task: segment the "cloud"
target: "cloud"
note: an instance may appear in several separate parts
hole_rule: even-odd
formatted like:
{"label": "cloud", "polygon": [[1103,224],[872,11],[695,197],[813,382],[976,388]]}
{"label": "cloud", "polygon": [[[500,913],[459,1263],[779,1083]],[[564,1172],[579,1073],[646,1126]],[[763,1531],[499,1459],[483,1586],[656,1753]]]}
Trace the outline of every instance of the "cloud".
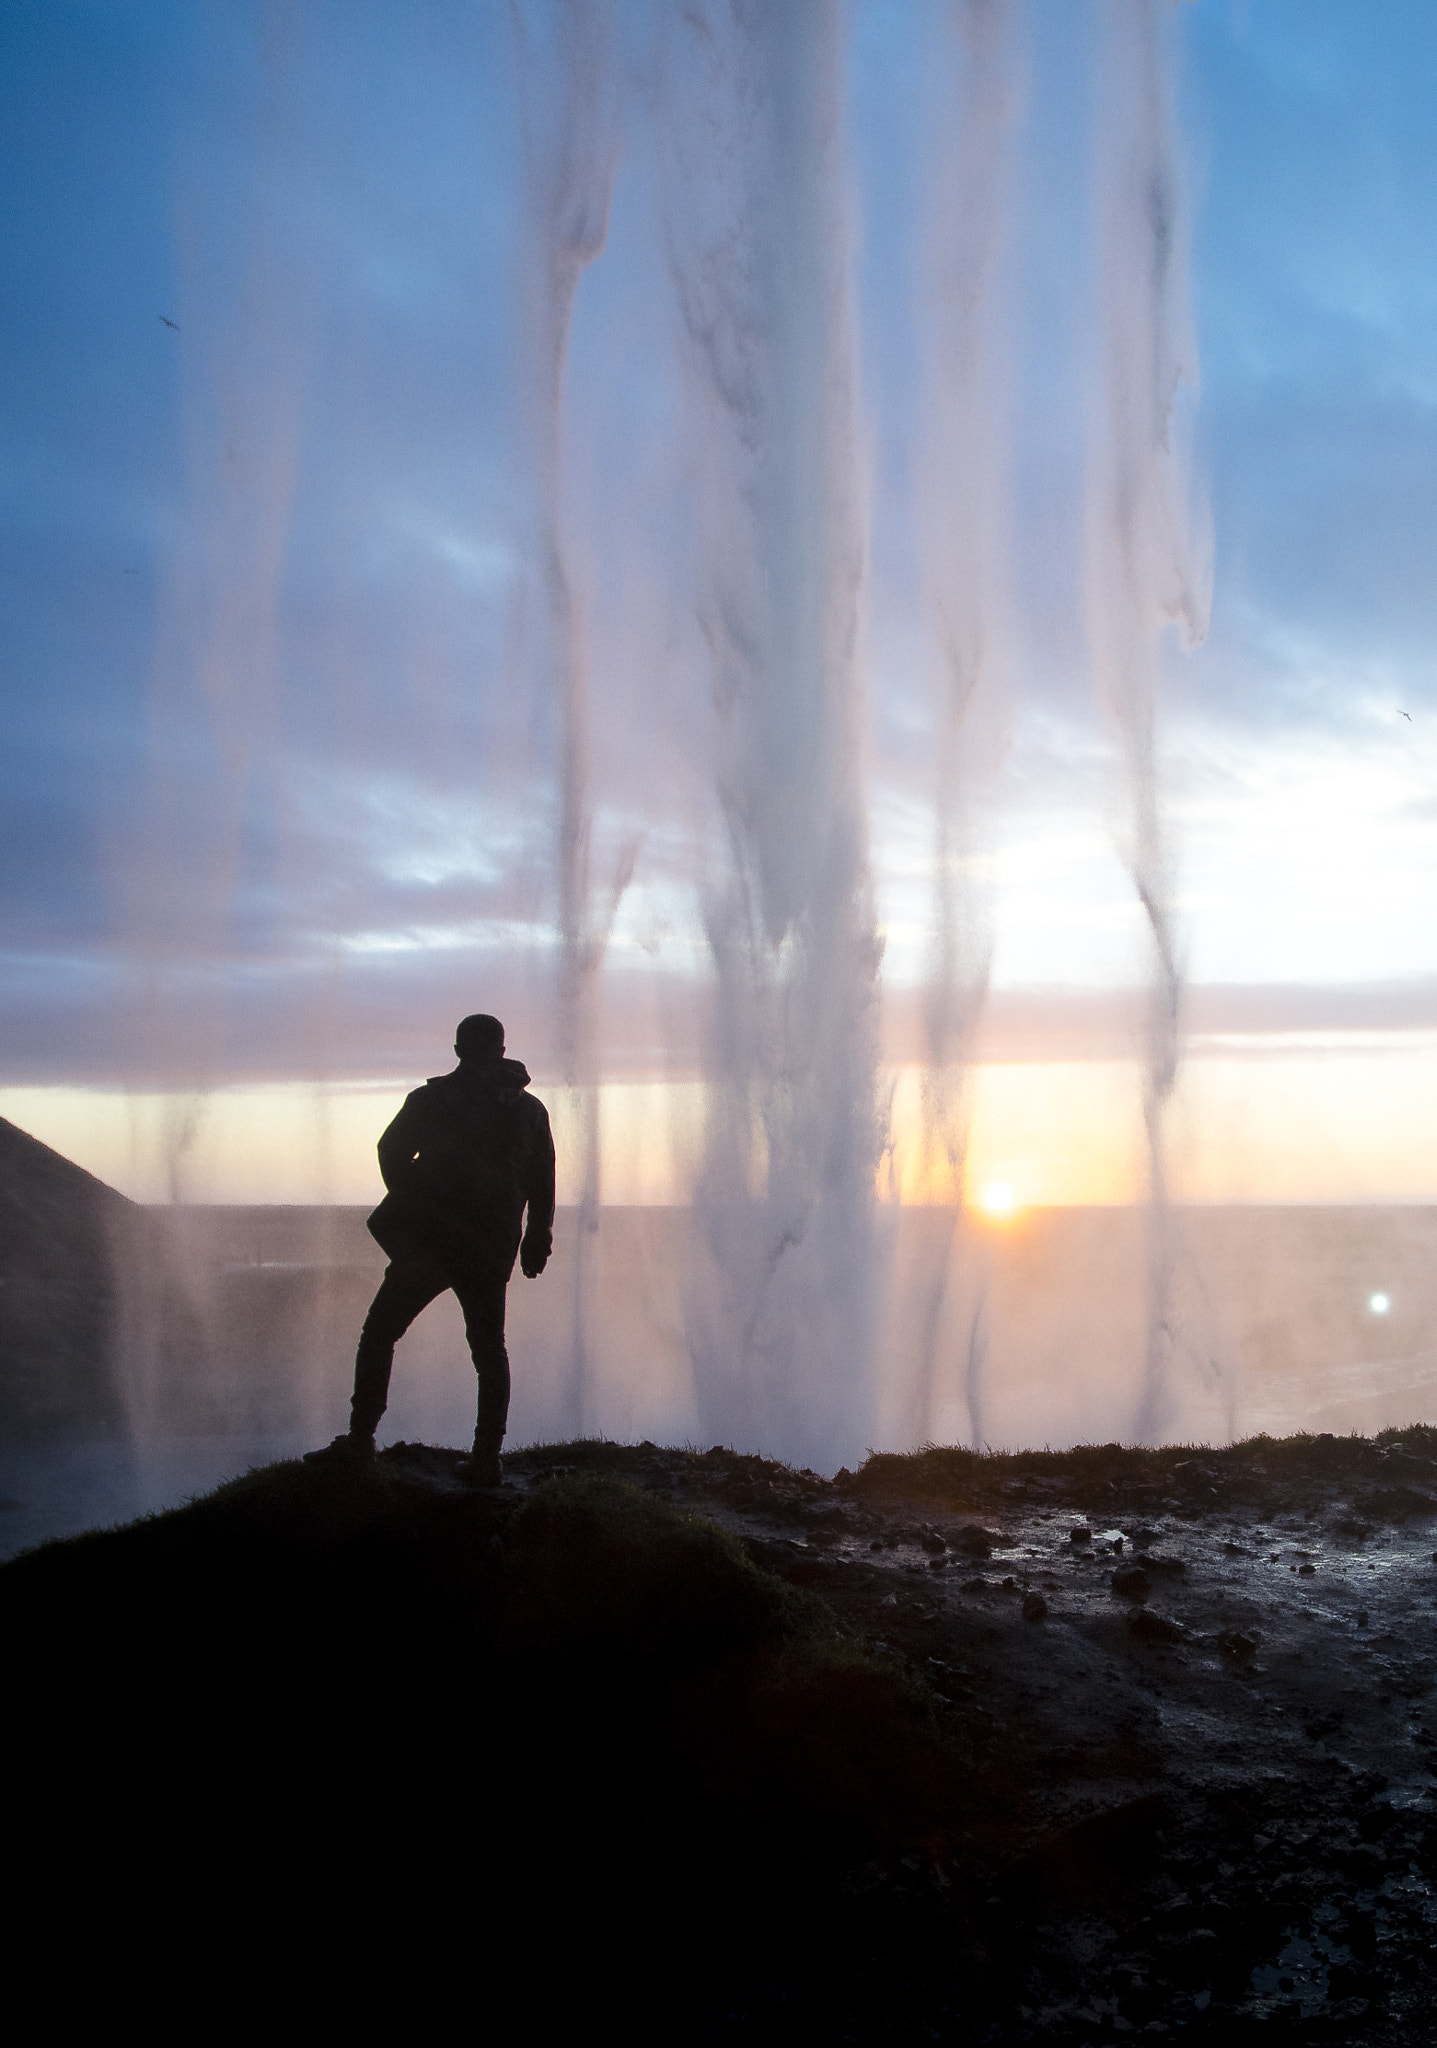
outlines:
{"label": "cloud", "polygon": [[[171,1059],[210,1075],[423,1073],[483,988],[545,1062],[552,1054],[555,709],[535,680],[533,502],[515,422],[516,109],[503,11],[425,12],[396,32],[381,11],[307,10],[289,46],[264,47],[244,6],[224,13],[25,10],[5,21],[0,164],[10,193],[0,340],[11,368],[6,429],[0,912],[10,969],[2,999],[9,1079],[161,1079]],[[1426,89],[1437,31],[1426,11],[1271,5],[1238,38],[1222,9],[1186,11],[1190,120],[1206,131],[1192,280],[1205,379],[1199,415],[1216,525],[1217,594],[1208,644],[1166,675],[1169,819],[1190,970],[1229,997],[1193,991],[1189,1016],[1268,1016],[1253,991],[1265,971],[1292,984],[1272,1023],[1201,1028],[1303,1030],[1365,989],[1371,1017],[1398,1016],[1429,967],[1431,786],[1421,722],[1437,701],[1429,650],[1437,632],[1437,311],[1427,252],[1437,167]],[[1084,651],[1081,535],[1093,334],[1081,11],[1038,6],[1014,100],[1017,169],[997,326],[1006,354],[996,521],[1014,620],[1000,690],[972,715],[965,793],[975,875],[990,895],[1000,984],[1090,983],[1083,995],[995,994],[982,1043],[1001,1050],[1125,1045],[1131,1002],[1091,988],[1142,977],[1115,797],[1115,746]],[[637,834],[644,842],[615,927],[605,994],[610,1071],[699,1064],[707,967],[699,902],[719,849],[706,660],[684,577],[696,493],[674,425],[682,407],[649,147],[635,99],[606,250],[581,283],[567,373],[566,525],[588,632],[595,877],[608,878]],[[932,920],[932,626],[920,607],[912,491],[926,420],[914,400],[916,217],[942,105],[904,13],[860,8],[850,114],[862,226],[857,321],[869,415],[868,786],[894,1057],[905,1056]]]}

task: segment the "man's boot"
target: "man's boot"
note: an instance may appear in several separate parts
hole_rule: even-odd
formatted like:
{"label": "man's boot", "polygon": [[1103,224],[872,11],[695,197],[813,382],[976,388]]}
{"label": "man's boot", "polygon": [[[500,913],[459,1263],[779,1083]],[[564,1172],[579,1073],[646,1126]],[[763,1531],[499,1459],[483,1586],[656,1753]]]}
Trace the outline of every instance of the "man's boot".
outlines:
{"label": "man's boot", "polygon": [[322,1449],[305,1455],[304,1463],[352,1463],[360,1465],[372,1463],[376,1455],[375,1434],[385,1411],[395,1341],[386,1334],[376,1336],[368,1317],[358,1345],[349,1430]]}
{"label": "man's boot", "polygon": [[311,1464],[355,1465],[359,1466],[372,1464],[376,1454],[374,1436],[346,1432],[321,1449],[304,1454],[303,1462]]}
{"label": "man's boot", "polygon": [[476,1431],[472,1452],[469,1457],[461,1461],[457,1469],[458,1477],[467,1485],[477,1488],[499,1488],[504,1482],[499,1448],[503,1440],[502,1435],[495,1439],[491,1431]]}

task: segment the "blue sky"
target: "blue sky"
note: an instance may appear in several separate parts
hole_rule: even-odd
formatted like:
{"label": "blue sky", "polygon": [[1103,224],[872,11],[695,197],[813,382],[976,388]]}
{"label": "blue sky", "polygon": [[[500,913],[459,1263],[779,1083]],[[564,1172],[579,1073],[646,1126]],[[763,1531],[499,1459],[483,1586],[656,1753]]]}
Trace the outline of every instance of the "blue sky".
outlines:
{"label": "blue sky", "polygon": [[[7,743],[0,758],[0,1084],[37,1086],[407,1075],[436,1069],[455,1014],[503,1007],[539,1069],[553,1061],[555,723],[533,680],[534,448],[523,326],[534,219],[524,165],[554,146],[547,12],[532,7],[527,59],[498,5],[199,6],[12,0],[0,19],[3,430],[0,649]],[[1197,1026],[1212,1033],[1437,1027],[1437,686],[1437,260],[1436,14],[1426,4],[1196,0],[1172,28],[1200,387],[1194,422],[1195,489],[1212,514],[1213,608],[1205,644],[1166,656],[1159,748],[1179,926]],[[1103,121],[1097,0],[1012,10],[1010,152],[997,322],[1005,397],[997,467],[1009,658],[972,722],[969,803],[973,874],[994,957],[991,1044],[1066,1055],[1103,1043],[1102,1001],[1144,977],[1142,934],[1121,856],[1126,796],[1083,637],[1081,525],[1093,427],[1093,140]],[[639,848],[610,943],[605,1060],[615,1075],[688,1070],[705,955],[696,899],[706,853],[705,696],[685,578],[691,499],[653,107],[664,92],[662,13],[634,5],[613,15],[606,120],[618,155],[608,244],[579,282],[565,395],[565,516],[590,644],[596,877]],[[855,0],[848,38],[848,158],[869,562],[863,601],[864,759],[893,1055],[909,1049],[904,995],[923,975],[931,827],[914,499],[922,456],[920,238],[950,121],[941,9]]]}

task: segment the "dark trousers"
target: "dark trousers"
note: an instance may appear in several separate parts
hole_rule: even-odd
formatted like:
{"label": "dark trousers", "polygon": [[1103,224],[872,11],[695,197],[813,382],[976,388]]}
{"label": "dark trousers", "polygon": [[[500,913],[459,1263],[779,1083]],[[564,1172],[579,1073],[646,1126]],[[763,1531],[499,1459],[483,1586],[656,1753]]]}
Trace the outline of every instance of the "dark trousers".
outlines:
{"label": "dark trousers", "polygon": [[350,1429],[355,1436],[372,1436],[386,1408],[395,1344],[421,1311],[451,1286],[463,1310],[467,1340],[478,1378],[478,1413],[474,1447],[496,1454],[505,1435],[510,1394],[510,1373],[504,1334],[507,1274],[502,1268],[470,1269],[457,1278],[433,1253],[416,1250],[394,1258],[369,1309],[358,1344]]}

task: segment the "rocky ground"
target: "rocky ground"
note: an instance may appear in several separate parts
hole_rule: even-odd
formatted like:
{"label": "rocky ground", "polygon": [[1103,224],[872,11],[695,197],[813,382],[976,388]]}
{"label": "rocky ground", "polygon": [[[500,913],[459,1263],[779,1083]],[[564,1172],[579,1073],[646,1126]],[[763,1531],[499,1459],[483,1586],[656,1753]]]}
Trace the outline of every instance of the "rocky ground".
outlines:
{"label": "rocky ground", "polygon": [[[949,1735],[970,1765],[970,1823],[959,1842],[915,1847],[847,1874],[849,1895],[926,1934],[904,1939],[906,1981],[890,1984],[890,2024],[942,2038],[959,2019],[996,2039],[1077,2041],[1125,2036],[1239,2038],[1255,2027],[1300,2041],[1427,2042],[1433,2037],[1437,1753],[1437,1430],[1415,1429],[1377,1439],[1261,1439],[1220,1451],[1096,1449],[981,1459],[955,1450],[875,1459],[833,1481],[733,1453],[585,1444],[507,1459],[512,1503],[556,1470],[597,1467],[660,1493],[735,1532],[762,1566],[820,1594],[838,1617],[932,1689]],[[385,1458],[423,1483],[448,1485],[448,1455],[397,1445]],[[735,1991],[723,2035],[754,2017],[752,1985]]]}
{"label": "rocky ground", "polygon": [[[1436,1755],[1437,1429],[1257,1440],[1224,1449],[879,1457],[832,1480],[730,1452],[584,1442],[512,1453],[502,1490],[467,1491],[456,1451],[396,1443],[374,1463],[276,1463],[169,1514],[33,1551],[0,1569],[0,1624],[11,1660],[11,1750],[47,1797],[19,1810],[11,1853],[39,1942],[60,1925],[77,1956],[108,1937],[121,1971],[151,1952],[156,1927],[220,1983],[271,1964],[313,1969],[316,1909],[347,1929],[323,1997],[398,1995],[468,1969],[477,1996],[513,1979],[528,2028],[538,1999],[551,2029],[700,2042],[1098,2042],[1134,2035],[1178,2041],[1426,2045],[1432,2038]],[[548,1960],[541,1981],[501,1970],[539,1931]]]}

